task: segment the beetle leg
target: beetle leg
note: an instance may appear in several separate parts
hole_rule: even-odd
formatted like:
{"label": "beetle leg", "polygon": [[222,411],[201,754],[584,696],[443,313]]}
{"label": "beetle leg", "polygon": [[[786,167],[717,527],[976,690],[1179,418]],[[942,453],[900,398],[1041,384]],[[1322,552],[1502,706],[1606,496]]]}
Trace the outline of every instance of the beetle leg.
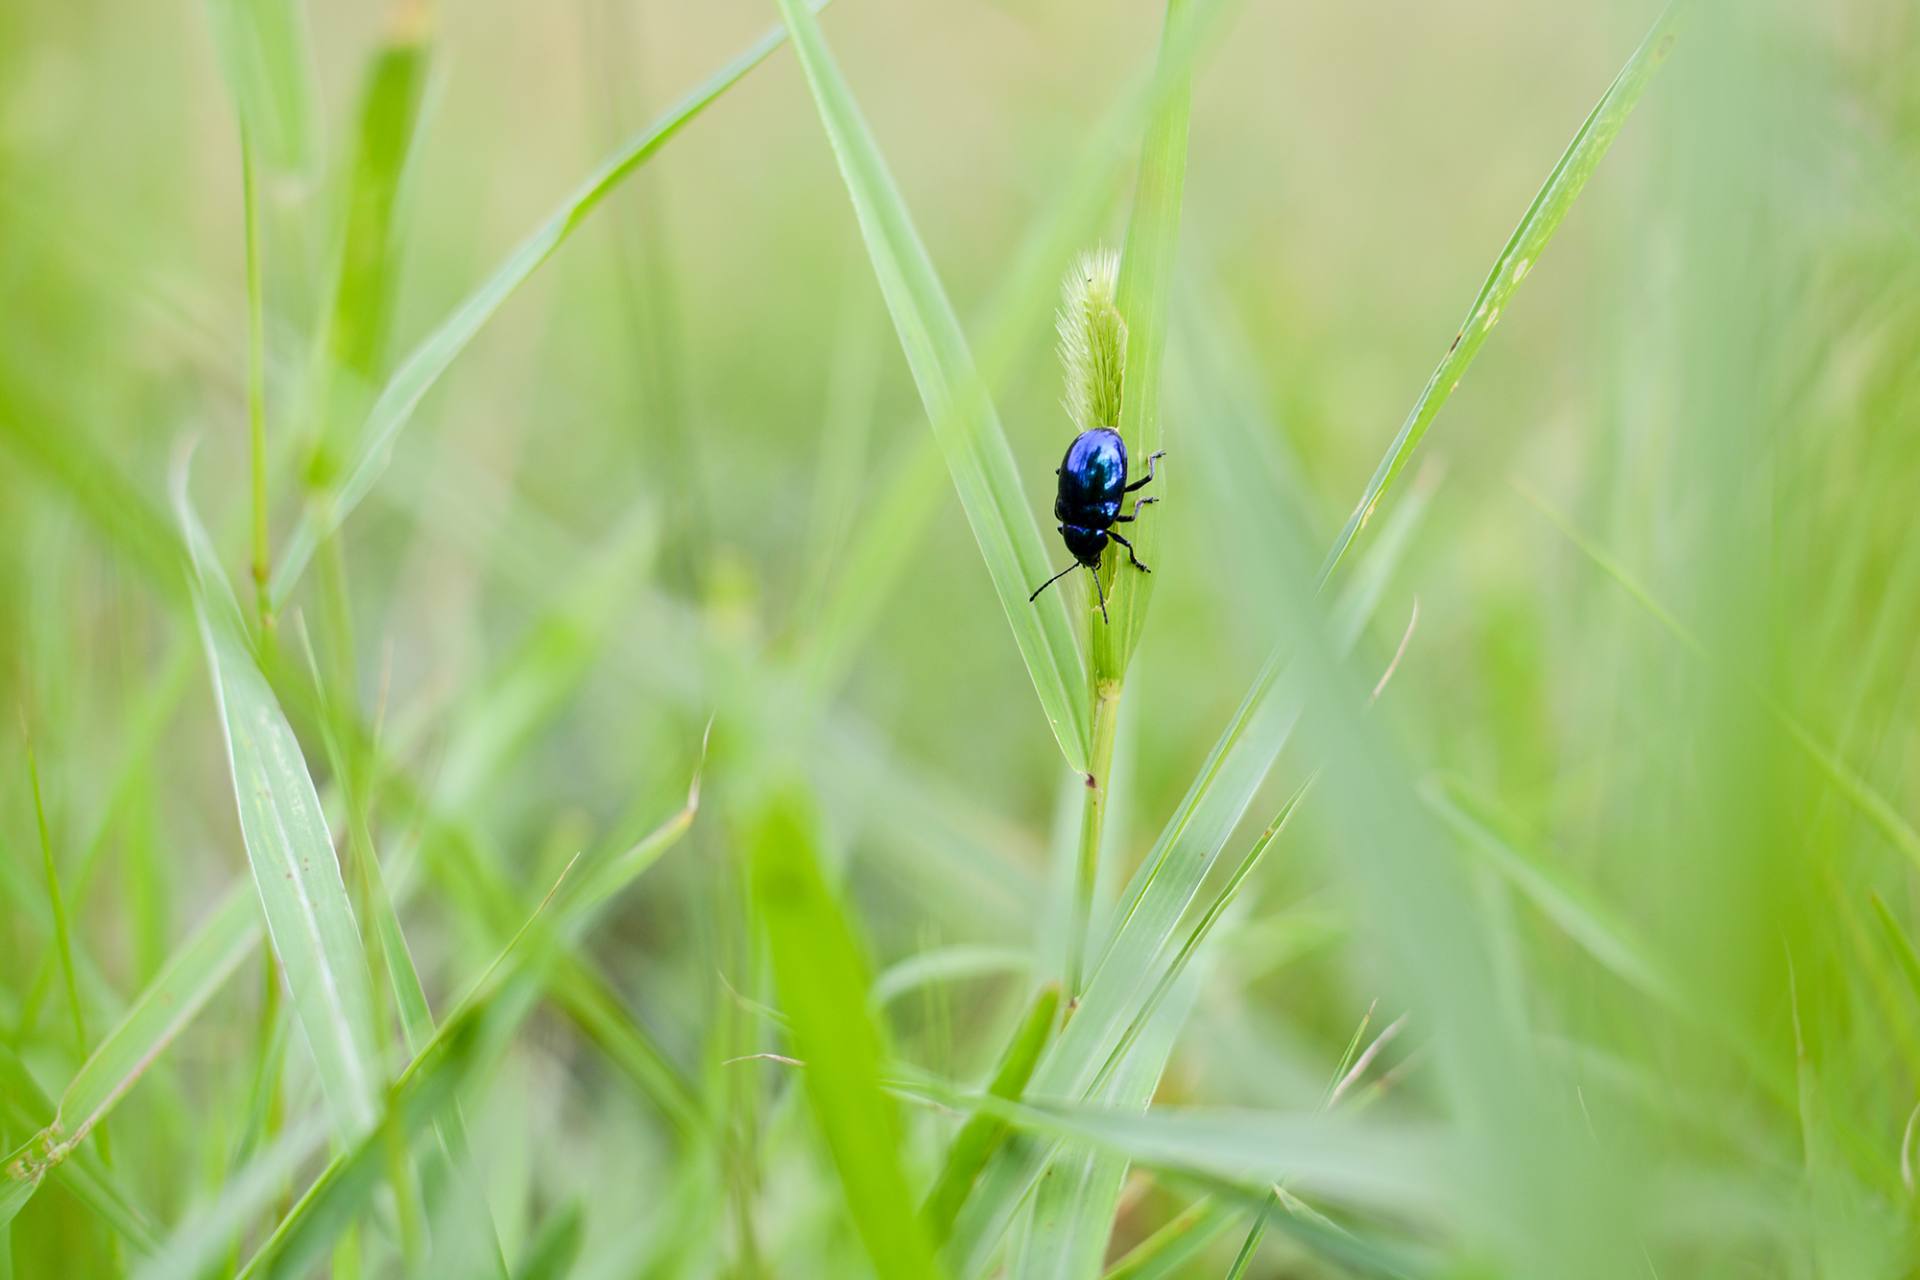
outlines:
{"label": "beetle leg", "polygon": [[1147,475],[1141,479],[1125,487],[1125,491],[1129,492],[1139,489],[1154,479],[1155,464],[1157,460],[1165,456],[1166,451],[1162,450],[1150,455],[1147,460]]}
{"label": "beetle leg", "polygon": [[1155,503],[1160,499],[1156,496],[1137,498],[1130,514],[1115,517],[1114,522],[1119,523],[1134,522],[1138,517],[1140,506]]}
{"label": "beetle leg", "polygon": [[1152,572],[1149,568],[1138,560],[1131,543],[1123,536],[1111,530],[1107,530],[1109,539],[1126,548],[1130,563],[1136,568],[1144,572]]}

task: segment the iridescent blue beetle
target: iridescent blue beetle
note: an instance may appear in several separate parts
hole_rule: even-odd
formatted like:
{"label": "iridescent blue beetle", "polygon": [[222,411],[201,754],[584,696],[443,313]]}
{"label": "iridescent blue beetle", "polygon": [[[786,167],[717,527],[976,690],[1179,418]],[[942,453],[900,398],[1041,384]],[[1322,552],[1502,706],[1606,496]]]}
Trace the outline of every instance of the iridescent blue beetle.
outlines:
{"label": "iridescent blue beetle", "polygon": [[1110,526],[1135,521],[1141,506],[1157,502],[1157,497],[1138,498],[1130,514],[1120,514],[1124,493],[1136,491],[1154,479],[1154,465],[1165,451],[1156,452],[1147,459],[1147,476],[1128,484],[1128,455],[1122,435],[1109,427],[1098,427],[1080,433],[1071,443],[1056,474],[1060,477],[1054,512],[1060,522],[1058,529],[1075,561],[1041,585],[1030,597],[1030,604],[1048,586],[1080,566],[1092,570],[1104,622],[1108,616],[1098,573],[1101,558],[1109,540],[1126,548],[1130,564],[1144,572],[1151,572],[1137,557],[1130,542]]}

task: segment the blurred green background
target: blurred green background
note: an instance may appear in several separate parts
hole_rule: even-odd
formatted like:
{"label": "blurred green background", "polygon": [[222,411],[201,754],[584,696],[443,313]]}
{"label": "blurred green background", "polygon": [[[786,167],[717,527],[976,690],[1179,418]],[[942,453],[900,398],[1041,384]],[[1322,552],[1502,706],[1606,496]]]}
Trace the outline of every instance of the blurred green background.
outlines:
{"label": "blurred green background", "polygon": [[[1351,662],[1297,665],[1306,715],[1208,880],[1202,906],[1289,794],[1317,780],[1184,979],[1191,1005],[1153,1092],[1164,1134],[1124,1133],[1116,1207],[1077,1225],[1095,1256],[1045,1263],[1030,1208],[986,1261],[1019,1274],[1102,1274],[1163,1227],[1187,1249],[1154,1275],[1905,1276],[1920,1264],[1911,1161],[1920,1073],[1915,625],[1920,619],[1920,13],[1902,0],[1701,5],[1354,553],[1377,570],[1378,599]],[[335,1275],[496,1273],[446,1242],[490,1230],[511,1275],[851,1275],[877,1266],[846,1155],[797,1082],[787,1023],[749,867],[769,796],[792,794],[877,989],[886,1067],[971,1092],[987,1077],[1039,983],[1059,976],[1082,785],[1057,753],[917,396],[806,80],[781,47],[623,181],[430,389],[362,502],[277,610],[260,655],[325,807],[363,929],[368,852],[378,857],[430,1006],[445,1018],[579,851],[627,847],[703,789],[687,834],[578,936],[536,944],[520,1022],[492,1010],[455,1091],[483,1201],[395,1174],[442,1136],[396,1124],[364,1192],[303,1261]],[[192,441],[191,499],[251,619],[248,377],[263,374],[271,549],[332,493],[376,390],[599,162],[781,18],[772,3],[13,3],[0,12],[0,671],[11,714],[0,737],[0,1149],[31,1143],[86,1058],[249,867],[167,480]],[[1310,576],[1540,184],[1660,12],[1655,4],[1245,2],[1198,55],[1160,413],[1167,445],[1154,597],[1120,723],[1099,901],[1111,904],[1177,808],[1270,648],[1323,620]],[[1050,556],[1053,468],[1069,439],[1049,308],[1068,257],[1021,257],[1156,56],[1159,5],[837,0],[821,22],[981,363]],[[71,1160],[10,1214],[0,1275],[228,1274],[251,1258],[325,1163],[314,1062],[270,963],[249,952]],[[1216,1109],[1313,1117],[1351,1067],[1356,1129],[1267,1201],[1296,1158],[1281,1144],[1230,1178]],[[886,1094],[916,1197],[942,1167],[961,1104]],[[276,115],[252,124],[264,359],[250,363],[241,128],[247,66]],[[1135,140],[1073,248],[1125,239]],[[382,994],[377,1074],[391,1081],[412,1055]],[[1446,1171],[1410,1177],[1402,1144],[1432,1141]],[[242,1205],[242,1170],[285,1150]]]}

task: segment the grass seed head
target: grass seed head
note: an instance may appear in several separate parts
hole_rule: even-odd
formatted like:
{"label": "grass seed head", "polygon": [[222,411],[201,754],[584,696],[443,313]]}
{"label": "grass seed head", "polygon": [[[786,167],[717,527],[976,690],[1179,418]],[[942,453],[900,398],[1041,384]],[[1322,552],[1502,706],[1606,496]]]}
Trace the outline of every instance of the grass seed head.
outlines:
{"label": "grass seed head", "polygon": [[1058,349],[1065,376],[1066,391],[1064,403],[1077,433],[1101,426],[1117,427],[1120,417],[1127,328],[1116,303],[1119,274],[1119,254],[1106,248],[1084,253],[1068,271],[1063,284],[1061,309],[1057,321]]}

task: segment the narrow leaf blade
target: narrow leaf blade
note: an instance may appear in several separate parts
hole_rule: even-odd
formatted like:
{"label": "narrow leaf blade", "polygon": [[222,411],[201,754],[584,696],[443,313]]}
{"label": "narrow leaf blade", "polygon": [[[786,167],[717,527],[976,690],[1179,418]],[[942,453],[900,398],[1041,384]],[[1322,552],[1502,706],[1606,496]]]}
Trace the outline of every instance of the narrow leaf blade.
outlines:
{"label": "narrow leaf blade", "polygon": [[1085,667],[1061,596],[1050,592],[1030,602],[1029,593],[1053,572],[1004,433],[951,304],[876,143],[812,13],[797,0],[779,1],[850,197],[882,291],[933,430],[942,447],[962,505],[1052,731],[1072,769],[1086,771],[1088,750]]}
{"label": "narrow leaf blade", "polygon": [[790,792],[777,793],[760,816],[750,841],[755,907],[766,934],[782,1007],[790,1019],[793,1046],[805,1064],[802,1077],[815,1117],[833,1155],[851,1217],[880,1276],[912,1280],[937,1274],[933,1253],[922,1230],[900,1161],[903,1131],[892,1099],[881,1090],[882,1040],[869,1011],[866,963],[846,918],[823,878],[811,825],[802,802]]}
{"label": "narrow leaf blade", "polygon": [[294,1007],[313,1054],[338,1136],[351,1140],[377,1121],[381,1077],[365,953],[317,794],[299,745],[250,649],[237,602],[186,496],[184,467],[176,477],[176,505],[193,563],[192,585],[196,612],[224,730],[243,838],[273,946],[293,995]]}
{"label": "narrow leaf blade", "polygon": [[1612,144],[1653,77],[1669,56],[1683,5],[1675,2],[1662,14],[1579,129],[1495,261],[1451,346],[1441,359],[1334,542],[1319,572],[1323,582],[1333,573],[1455,389],[1510,301]]}
{"label": "narrow leaf blade", "polygon": [[694,119],[777,49],[787,36],[778,28],[771,30],[665,112],[658,120],[614,154],[541,224],[398,366],[369,411],[338,491],[309,506],[292,533],[272,577],[269,591],[275,604],[285,601],[323,539],[339,526],[371,490],[385,468],[395,440],[423,398],[497,311],[572,235],[609,194]]}

